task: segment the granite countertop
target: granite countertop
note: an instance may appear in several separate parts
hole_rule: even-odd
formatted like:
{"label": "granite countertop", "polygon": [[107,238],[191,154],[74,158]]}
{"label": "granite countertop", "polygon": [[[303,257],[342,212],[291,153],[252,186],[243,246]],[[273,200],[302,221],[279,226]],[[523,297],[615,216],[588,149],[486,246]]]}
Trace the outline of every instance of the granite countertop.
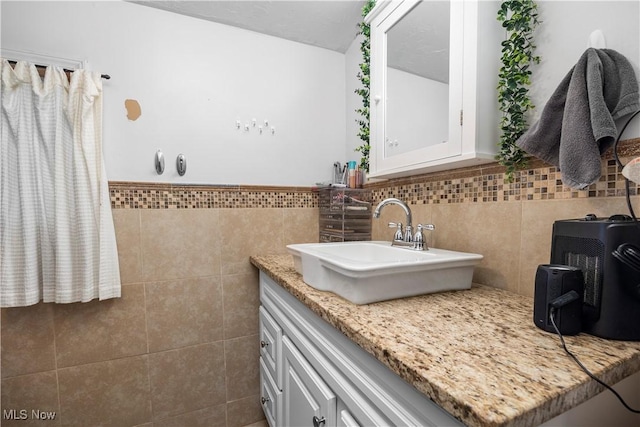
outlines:
{"label": "granite countertop", "polygon": [[[470,290],[440,293],[363,305],[355,305],[334,294],[316,290],[303,282],[301,275],[295,272],[291,255],[251,256],[251,262],[314,312],[458,419],[471,426],[537,425],[566,411],[601,392],[603,388],[585,374],[564,352],[556,335],[542,331],[533,324],[533,299],[495,288],[474,284]],[[640,370],[640,342],[614,341],[582,334],[565,338],[568,347],[592,373],[609,384],[613,384]]]}

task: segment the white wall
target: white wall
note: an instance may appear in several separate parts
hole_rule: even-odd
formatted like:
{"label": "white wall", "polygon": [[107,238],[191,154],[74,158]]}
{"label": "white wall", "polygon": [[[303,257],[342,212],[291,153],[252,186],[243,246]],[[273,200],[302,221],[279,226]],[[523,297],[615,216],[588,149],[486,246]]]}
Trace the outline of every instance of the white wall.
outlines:
{"label": "white wall", "polygon": [[[636,69],[636,74],[640,76],[639,68],[640,60],[640,0],[576,1],[537,0],[540,24],[535,33],[536,52],[541,58],[541,63],[533,68],[531,92],[532,100],[536,107],[533,117],[538,118],[542,109],[554,90],[587,48],[590,34],[599,28],[604,34],[607,48],[613,49],[626,56]],[[625,133],[624,139],[640,136],[640,117],[637,116]]]}
{"label": "white wall", "polygon": [[[343,159],[345,147],[345,56],[339,53],[125,2],[20,2],[2,1],[2,48],[27,51],[59,57],[87,59],[91,69],[110,74],[112,79],[104,82],[104,149],[108,178],[114,180],[225,184],[304,185],[330,179],[333,161]],[[275,135],[268,130],[261,135],[253,128],[248,132],[235,129],[236,119],[249,124],[254,117],[261,125],[266,118],[275,129]],[[124,99],[136,99],[140,104],[143,113],[137,121],[127,120]],[[158,147],[166,156],[166,172],[159,177],[155,172],[153,158]],[[179,153],[186,154],[188,168],[184,178],[177,175],[174,161]]]}
{"label": "white wall", "polygon": [[[113,75],[112,80],[105,82],[104,129],[105,155],[109,180],[119,180],[225,184],[308,185],[331,178],[331,166],[334,161],[359,160],[360,154],[353,151],[359,145],[356,109],[361,103],[354,90],[360,85],[356,77],[360,60],[359,39],[355,40],[345,55],[247,31],[124,2],[23,2],[1,1],[1,47],[72,58],[87,59],[91,68]],[[538,114],[557,85],[586,48],[589,34],[595,29],[602,29],[609,47],[626,55],[637,68],[640,61],[640,9],[638,0],[604,1],[562,1],[538,0],[541,23],[536,34],[537,51],[543,62],[534,68],[532,95]],[[250,122],[253,117],[261,122],[267,118],[276,128],[275,135],[235,130],[235,121]],[[133,123],[126,118],[124,99],[138,99],[143,115]],[[164,151],[168,167],[162,176],[155,175],[152,156],[159,147]],[[187,155],[188,171],[184,177],[179,177],[173,164],[178,153]],[[640,136],[640,117],[636,117],[624,137]]]}
{"label": "white wall", "polygon": [[362,117],[354,111],[362,107],[362,101],[360,95],[355,94],[355,90],[361,88],[361,84],[357,77],[358,73],[360,69],[359,65],[362,61],[362,55],[360,50],[360,46],[362,41],[362,37],[360,34],[352,43],[345,54],[345,70],[346,92],[346,139],[345,160],[355,160],[360,163],[361,154],[354,150],[364,143],[358,136],[359,128],[358,120]]}

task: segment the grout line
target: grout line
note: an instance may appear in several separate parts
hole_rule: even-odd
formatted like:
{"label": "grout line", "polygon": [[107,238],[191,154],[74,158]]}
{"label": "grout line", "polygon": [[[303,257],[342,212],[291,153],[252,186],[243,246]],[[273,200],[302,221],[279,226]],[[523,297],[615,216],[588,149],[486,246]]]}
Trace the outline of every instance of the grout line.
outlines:
{"label": "grout line", "polygon": [[225,395],[224,399],[225,403],[225,413],[226,417],[225,424],[227,427],[229,422],[228,409],[229,400],[228,397],[228,381],[226,349],[227,344],[225,339],[222,342],[223,353],[224,375]]}
{"label": "grout line", "polygon": [[[219,265],[219,276],[220,292],[222,316],[222,348],[223,356],[224,388],[225,419],[225,426],[228,427],[229,423],[228,404],[228,381],[226,349],[226,339],[227,334],[226,327],[227,323],[226,318],[225,301],[224,294],[225,284],[224,275],[222,273],[222,255],[221,252],[218,259]],[[219,223],[217,229],[220,230],[221,228]],[[220,217],[218,214],[218,219],[220,222]]]}
{"label": "grout line", "polygon": [[146,346],[146,354],[144,354],[146,361],[148,388],[148,398],[150,413],[150,421],[152,424],[154,419],[153,396],[153,392],[150,371],[150,364],[151,362],[149,357],[150,353],[149,333],[147,309],[147,283],[144,272],[144,260],[142,242],[142,212],[138,212],[138,250],[141,285],[143,289],[143,302]]}
{"label": "grout line", "polygon": [[61,401],[60,384],[59,375],[58,356],[56,335],[55,308],[55,304],[51,309],[52,324],[53,334],[53,343],[54,359],[55,371],[56,385],[57,397],[58,409],[57,413],[58,417],[55,417],[58,419],[59,425],[63,425],[63,418]]}
{"label": "grout line", "polygon": [[147,304],[147,283],[143,282],[141,285],[143,286],[143,300],[145,329],[146,345],[146,353],[144,356],[146,360],[147,377],[148,385],[148,399],[149,403],[151,423],[154,419],[153,402],[153,398],[151,378],[150,373],[150,364],[151,362],[149,358],[150,354],[150,349],[148,327]]}

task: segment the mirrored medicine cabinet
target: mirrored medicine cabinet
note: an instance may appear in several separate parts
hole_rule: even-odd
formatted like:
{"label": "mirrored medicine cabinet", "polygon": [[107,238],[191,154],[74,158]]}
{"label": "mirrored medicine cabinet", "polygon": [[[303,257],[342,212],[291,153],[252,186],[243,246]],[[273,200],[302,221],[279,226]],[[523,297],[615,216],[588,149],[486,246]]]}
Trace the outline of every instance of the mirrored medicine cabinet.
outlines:
{"label": "mirrored medicine cabinet", "polygon": [[371,25],[370,112],[370,178],[390,178],[468,166],[495,161],[499,136],[499,114],[497,100],[497,79],[500,63],[500,43],[505,34],[496,18],[500,1],[452,0],[393,0],[379,2],[364,20]]}

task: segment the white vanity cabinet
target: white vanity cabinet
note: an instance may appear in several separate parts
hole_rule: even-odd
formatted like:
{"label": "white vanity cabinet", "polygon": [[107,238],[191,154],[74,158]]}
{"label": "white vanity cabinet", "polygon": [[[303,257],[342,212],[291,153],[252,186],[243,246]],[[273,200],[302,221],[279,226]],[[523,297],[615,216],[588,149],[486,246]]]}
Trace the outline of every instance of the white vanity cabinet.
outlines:
{"label": "white vanity cabinet", "polygon": [[420,426],[461,425],[459,422],[399,377],[380,362],[318,316],[264,273],[260,271],[260,339],[261,402],[270,427],[303,425],[328,427],[333,426]]}
{"label": "white vanity cabinet", "polygon": [[391,0],[380,1],[365,19],[371,25],[370,84],[370,171],[368,176],[374,178],[390,178],[468,166],[495,161],[499,139],[499,127],[500,117],[497,100],[497,87],[501,48],[504,32],[496,18],[500,1],[454,0],[445,1]]}

